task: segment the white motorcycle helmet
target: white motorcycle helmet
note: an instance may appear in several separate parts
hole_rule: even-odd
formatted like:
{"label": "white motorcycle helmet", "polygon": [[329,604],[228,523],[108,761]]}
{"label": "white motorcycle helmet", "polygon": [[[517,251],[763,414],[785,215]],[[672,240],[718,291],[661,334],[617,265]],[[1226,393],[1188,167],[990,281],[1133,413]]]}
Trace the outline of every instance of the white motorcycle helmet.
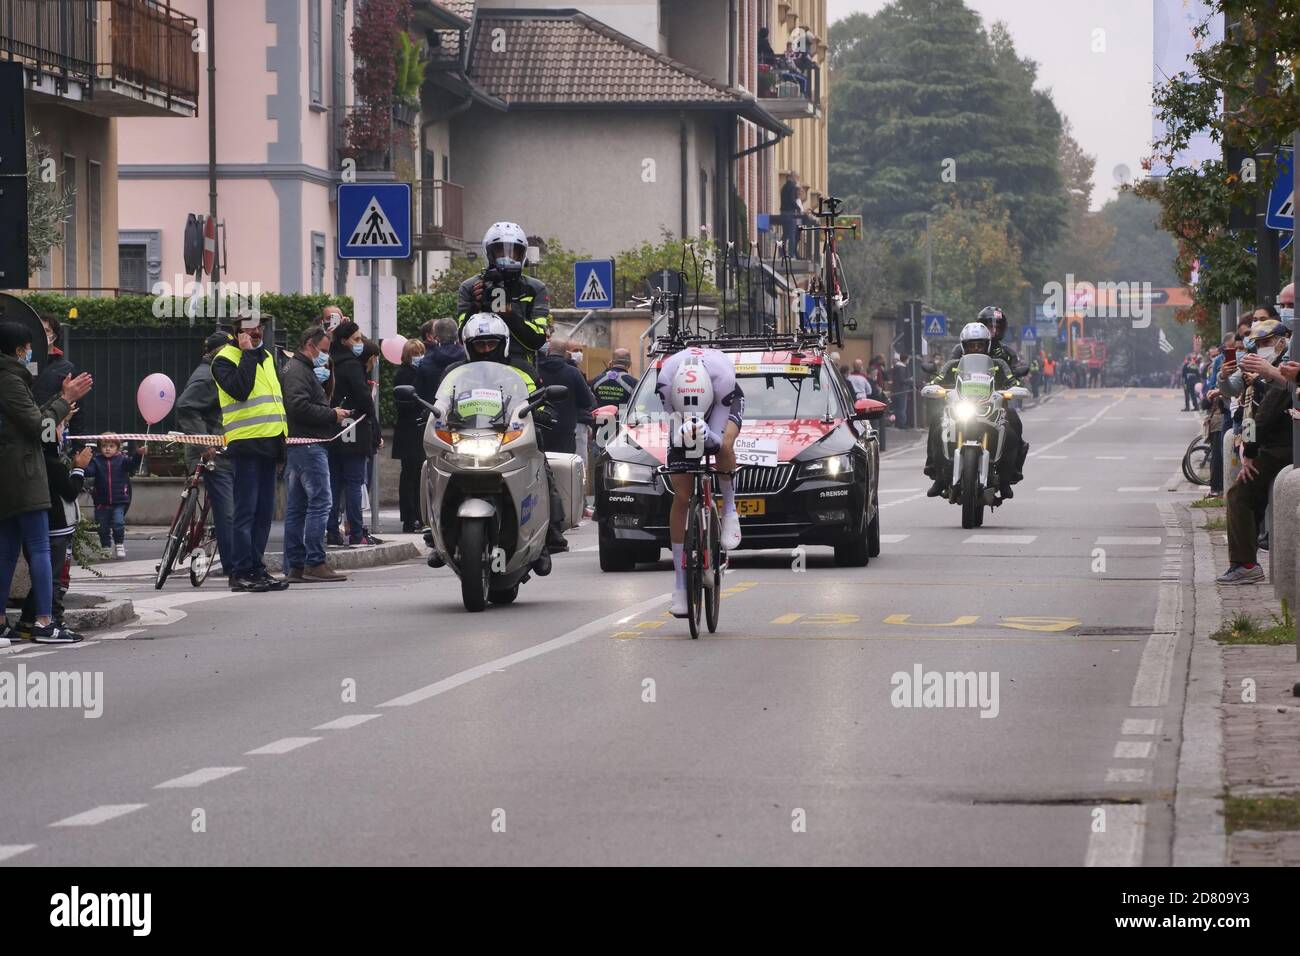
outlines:
{"label": "white motorcycle helmet", "polygon": [[669,388],[669,402],[673,411],[684,416],[696,416],[703,417],[713,405],[715,396],[711,379],[698,351],[692,350],[678,367]]}
{"label": "white motorcycle helmet", "polygon": [[[505,321],[494,313],[482,312],[471,316],[464,325],[462,333],[462,340],[469,361],[490,361],[505,362],[508,357],[510,333]],[[488,343],[492,344],[492,349],[481,351],[474,346]]]}
{"label": "white motorcycle helmet", "polygon": [[505,272],[522,272],[527,256],[527,235],[517,223],[503,221],[492,224],[485,233],[483,240],[483,247],[489,267],[495,268]]}
{"label": "white motorcycle helmet", "polygon": [[[960,334],[960,341],[963,354],[989,354],[992,334],[989,328],[980,322],[970,322],[963,327]],[[982,347],[976,346],[977,341],[983,343]]]}

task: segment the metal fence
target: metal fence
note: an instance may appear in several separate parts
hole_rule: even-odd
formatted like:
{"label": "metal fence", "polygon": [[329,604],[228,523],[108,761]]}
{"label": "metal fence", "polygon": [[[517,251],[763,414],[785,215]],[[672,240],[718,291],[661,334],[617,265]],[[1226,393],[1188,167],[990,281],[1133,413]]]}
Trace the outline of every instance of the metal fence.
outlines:
{"label": "metal fence", "polygon": [[95,71],[96,24],[92,4],[82,0],[0,0],[0,51],[9,54],[6,58],[22,61],[43,73],[60,74],[89,82]]}

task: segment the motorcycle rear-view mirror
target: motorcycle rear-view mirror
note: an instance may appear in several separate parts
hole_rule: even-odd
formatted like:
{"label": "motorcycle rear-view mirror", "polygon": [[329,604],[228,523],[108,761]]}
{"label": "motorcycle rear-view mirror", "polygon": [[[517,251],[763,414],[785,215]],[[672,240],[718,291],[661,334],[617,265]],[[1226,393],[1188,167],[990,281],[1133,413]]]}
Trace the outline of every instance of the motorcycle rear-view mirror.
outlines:
{"label": "motorcycle rear-view mirror", "polygon": [[425,401],[418,395],[414,386],[410,385],[398,385],[393,387],[393,394],[399,403],[412,402],[417,402],[423,406],[431,412],[435,410],[435,406]]}
{"label": "motorcycle rear-view mirror", "polygon": [[1030,369],[1028,365],[1020,365],[1013,369],[1013,373],[1017,378],[1021,378],[1025,376],[1029,373]]}
{"label": "motorcycle rear-view mirror", "polygon": [[920,365],[921,370],[928,374],[933,374],[936,372],[937,368],[936,364],[932,361],[922,361]]}

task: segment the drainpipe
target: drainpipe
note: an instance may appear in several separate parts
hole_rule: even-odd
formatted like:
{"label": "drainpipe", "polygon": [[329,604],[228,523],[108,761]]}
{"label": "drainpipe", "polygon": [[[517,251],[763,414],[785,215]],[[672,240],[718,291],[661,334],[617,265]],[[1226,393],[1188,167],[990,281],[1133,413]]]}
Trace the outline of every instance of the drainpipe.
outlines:
{"label": "drainpipe", "polygon": [[[214,230],[217,225],[217,187],[216,154],[217,135],[216,116],[215,37],[214,0],[207,0],[207,4],[208,112],[208,148],[209,214],[214,223]],[[209,279],[214,286],[220,281],[221,268],[220,249],[214,243],[213,269]]]}
{"label": "drainpipe", "polygon": [[[418,137],[420,154],[418,158],[418,168],[422,171],[428,128],[436,124],[450,119],[464,112],[472,105],[473,97],[467,94],[464,100],[441,114],[437,114],[434,118],[421,123]],[[420,258],[421,286],[427,283],[428,251],[421,251]],[[436,167],[434,179],[438,178]]]}
{"label": "drainpipe", "polygon": [[680,211],[680,234],[684,242],[688,241],[688,147],[686,114],[682,110],[679,114],[680,164],[681,186]]}

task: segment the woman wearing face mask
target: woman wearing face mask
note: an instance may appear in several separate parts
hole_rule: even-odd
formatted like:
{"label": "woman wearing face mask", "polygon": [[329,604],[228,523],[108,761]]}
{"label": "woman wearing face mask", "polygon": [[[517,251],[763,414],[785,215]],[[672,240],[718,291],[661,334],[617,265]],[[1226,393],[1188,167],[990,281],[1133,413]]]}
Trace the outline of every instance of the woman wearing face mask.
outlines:
{"label": "woman wearing face mask", "polygon": [[[427,418],[426,410],[416,402],[399,400],[396,404],[397,414],[393,437],[392,458],[401,461],[401,473],[399,485],[400,515],[403,533],[413,533],[421,530],[420,477],[425,457],[423,443],[424,426]],[[416,385],[419,375],[415,362],[426,353],[422,341],[413,338],[407,341],[402,352],[402,362],[395,374],[395,386]]]}
{"label": "woman wearing face mask", "polygon": [[346,546],[339,526],[339,508],[345,508],[349,532],[346,545],[367,544],[363,530],[362,489],[366,481],[367,463],[375,444],[376,412],[364,362],[366,344],[358,324],[346,320],[335,329],[329,353],[334,372],[333,407],[349,410],[357,426],[330,445],[331,482],[333,497],[327,540],[333,546]]}
{"label": "woman wearing face mask", "polygon": [[[30,634],[37,643],[69,643],[80,638],[52,622],[53,579],[51,570],[48,513],[50,498],[42,442],[47,437],[53,440],[56,425],[70,414],[73,404],[89,392],[93,381],[88,374],[65,378],[58,395],[39,407],[32,396],[33,379],[27,365],[32,361],[31,335],[25,326],[15,322],[0,322],[0,490],[0,615],[2,619],[20,549],[27,547],[32,588],[35,594],[35,625]],[[0,620],[0,645],[8,645],[16,635],[5,620]]]}

